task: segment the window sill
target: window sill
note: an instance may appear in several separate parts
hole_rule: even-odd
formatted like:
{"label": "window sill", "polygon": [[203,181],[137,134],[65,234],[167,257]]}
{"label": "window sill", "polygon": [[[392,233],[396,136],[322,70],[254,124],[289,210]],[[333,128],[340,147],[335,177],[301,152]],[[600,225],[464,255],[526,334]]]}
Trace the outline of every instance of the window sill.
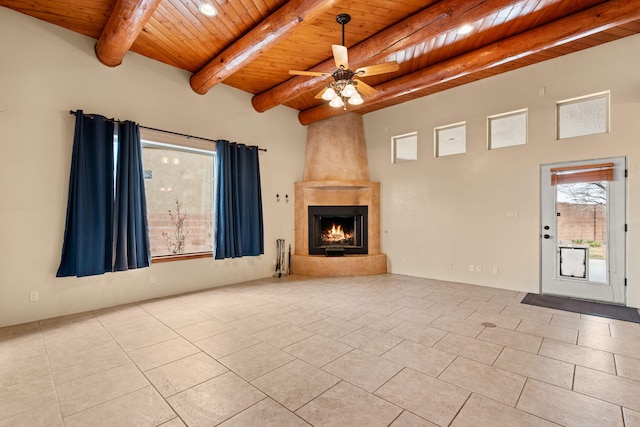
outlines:
{"label": "window sill", "polygon": [[194,259],[205,258],[212,258],[213,256],[212,252],[203,252],[201,253],[194,253],[188,254],[172,255],[156,256],[151,259],[152,264],[156,263],[160,263],[177,261]]}

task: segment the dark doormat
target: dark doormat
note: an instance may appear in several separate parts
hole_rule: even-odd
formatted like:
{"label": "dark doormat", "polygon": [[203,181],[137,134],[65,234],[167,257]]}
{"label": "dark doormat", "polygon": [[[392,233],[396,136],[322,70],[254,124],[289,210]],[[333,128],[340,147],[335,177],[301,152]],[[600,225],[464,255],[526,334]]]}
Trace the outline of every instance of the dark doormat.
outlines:
{"label": "dark doormat", "polygon": [[601,303],[554,296],[533,294],[529,293],[522,299],[521,303],[549,308],[591,315],[632,322],[640,323],[640,314],[638,309],[610,304]]}

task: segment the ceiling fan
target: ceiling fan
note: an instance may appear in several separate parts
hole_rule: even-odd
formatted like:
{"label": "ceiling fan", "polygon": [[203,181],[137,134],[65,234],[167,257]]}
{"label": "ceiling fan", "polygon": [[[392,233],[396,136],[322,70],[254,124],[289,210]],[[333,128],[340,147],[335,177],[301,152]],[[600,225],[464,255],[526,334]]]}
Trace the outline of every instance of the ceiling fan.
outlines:
{"label": "ceiling fan", "polygon": [[335,108],[343,107],[346,111],[346,102],[352,105],[358,105],[364,103],[361,95],[370,96],[376,93],[375,89],[358,78],[390,72],[398,71],[399,67],[398,63],[394,61],[368,66],[358,68],[354,71],[349,69],[348,60],[348,51],[345,45],[345,26],[351,19],[350,15],[346,14],[340,14],[336,16],[336,21],[342,25],[342,45],[332,45],[332,50],[335,63],[337,69],[333,73],[290,70],[288,74],[304,76],[332,76],[335,81],[328,83],[330,84],[314,97],[317,99],[323,99],[331,102],[328,104]]}

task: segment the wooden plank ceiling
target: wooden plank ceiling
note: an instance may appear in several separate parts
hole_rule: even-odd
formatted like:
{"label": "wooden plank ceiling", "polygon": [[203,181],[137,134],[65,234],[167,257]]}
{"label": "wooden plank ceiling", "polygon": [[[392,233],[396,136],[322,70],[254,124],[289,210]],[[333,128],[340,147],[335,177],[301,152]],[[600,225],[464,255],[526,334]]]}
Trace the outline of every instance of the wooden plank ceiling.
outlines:
{"label": "wooden plank ceiling", "polygon": [[[331,45],[341,43],[341,27],[336,21],[336,15],[347,12],[352,17],[345,29],[345,44],[349,49],[350,69],[391,61],[399,62],[399,71],[361,78],[379,91],[358,106],[348,106],[348,110],[366,113],[542,61],[588,48],[640,32],[640,0],[402,0],[212,0],[0,0],[0,5],[99,40],[95,49],[98,59],[109,66],[118,66],[128,50],[193,73],[190,88],[203,94],[220,82],[255,95],[251,101],[258,112],[282,104],[298,110],[301,123],[308,124],[343,112],[314,97],[333,77],[290,76],[288,70],[311,70],[332,73],[335,69]],[[208,18],[197,10],[203,1],[211,1],[219,13]],[[473,31],[461,35],[457,30],[464,24],[472,24]]]}

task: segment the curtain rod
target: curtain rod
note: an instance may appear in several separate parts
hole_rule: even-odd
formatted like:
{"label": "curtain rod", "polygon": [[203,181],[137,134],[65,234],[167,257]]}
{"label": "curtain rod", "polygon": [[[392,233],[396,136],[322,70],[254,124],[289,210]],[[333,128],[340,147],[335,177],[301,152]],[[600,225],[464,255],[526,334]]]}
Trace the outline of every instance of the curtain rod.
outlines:
{"label": "curtain rod", "polygon": [[[139,125],[139,127],[149,130],[161,132],[174,135],[185,137],[191,139],[197,139],[210,142],[219,142],[216,140],[210,139],[191,135],[170,131]],[[69,113],[74,116],[77,115],[77,111],[70,110]],[[105,118],[109,121],[119,122],[120,121],[113,118]],[[267,149],[261,148],[258,146],[256,146],[259,151],[267,152]],[[238,144],[234,142],[233,144]]]}

